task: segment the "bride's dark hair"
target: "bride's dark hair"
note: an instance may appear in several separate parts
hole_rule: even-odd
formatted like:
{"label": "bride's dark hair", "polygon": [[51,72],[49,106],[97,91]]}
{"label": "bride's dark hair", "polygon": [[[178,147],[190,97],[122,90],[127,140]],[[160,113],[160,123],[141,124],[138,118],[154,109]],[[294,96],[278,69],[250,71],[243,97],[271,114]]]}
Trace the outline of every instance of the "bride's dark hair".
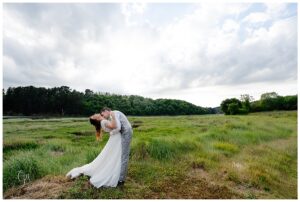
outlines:
{"label": "bride's dark hair", "polygon": [[100,132],[101,126],[101,121],[94,119],[90,118],[89,120],[91,124],[95,126],[97,132]]}
{"label": "bride's dark hair", "polygon": [[96,130],[96,136],[97,140],[101,138],[102,137],[101,126],[101,121],[99,120],[94,119],[90,117],[89,119],[91,124],[95,126]]}

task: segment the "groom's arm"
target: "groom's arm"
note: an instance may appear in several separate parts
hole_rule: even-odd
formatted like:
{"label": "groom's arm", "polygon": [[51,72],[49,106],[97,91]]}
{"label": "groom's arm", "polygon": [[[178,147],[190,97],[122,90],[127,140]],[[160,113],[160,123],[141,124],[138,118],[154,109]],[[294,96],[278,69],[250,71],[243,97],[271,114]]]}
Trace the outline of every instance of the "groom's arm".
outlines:
{"label": "groom's arm", "polygon": [[111,122],[106,124],[106,128],[107,127],[111,129],[116,129],[117,127],[120,131],[120,126],[121,124],[118,118],[116,118],[116,116],[114,112],[111,112],[112,119]]}

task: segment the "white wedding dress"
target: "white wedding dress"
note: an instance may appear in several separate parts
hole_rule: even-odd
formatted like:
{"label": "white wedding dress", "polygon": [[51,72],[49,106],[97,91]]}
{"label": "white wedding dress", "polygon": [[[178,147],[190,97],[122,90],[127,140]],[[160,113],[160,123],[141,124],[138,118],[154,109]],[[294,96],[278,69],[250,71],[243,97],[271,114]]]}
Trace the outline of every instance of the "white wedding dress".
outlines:
{"label": "white wedding dress", "polygon": [[110,136],[108,141],[105,146],[101,152],[91,163],[78,167],[74,168],[66,174],[66,177],[71,177],[71,179],[78,177],[81,174],[87,175],[91,177],[89,180],[92,185],[98,188],[102,186],[105,187],[116,187],[118,183],[119,178],[121,169],[121,136],[120,131],[116,129],[112,130],[104,126],[109,121],[107,120],[101,121],[101,126],[104,131],[109,133]]}

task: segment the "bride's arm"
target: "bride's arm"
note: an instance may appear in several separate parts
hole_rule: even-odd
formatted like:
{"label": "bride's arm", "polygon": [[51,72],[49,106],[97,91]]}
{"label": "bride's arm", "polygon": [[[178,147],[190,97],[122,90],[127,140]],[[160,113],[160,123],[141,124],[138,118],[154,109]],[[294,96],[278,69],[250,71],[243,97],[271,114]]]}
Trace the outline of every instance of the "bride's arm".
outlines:
{"label": "bride's arm", "polygon": [[112,120],[106,124],[106,127],[112,129],[121,130],[121,124],[119,120],[119,118],[118,120],[115,116],[115,113],[113,112],[111,112]]}

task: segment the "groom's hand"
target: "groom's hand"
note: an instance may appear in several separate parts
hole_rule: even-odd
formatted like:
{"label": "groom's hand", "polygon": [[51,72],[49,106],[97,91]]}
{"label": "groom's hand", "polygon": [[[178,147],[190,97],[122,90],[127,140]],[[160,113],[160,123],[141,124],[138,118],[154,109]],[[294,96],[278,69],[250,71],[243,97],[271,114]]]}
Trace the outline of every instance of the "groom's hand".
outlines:
{"label": "groom's hand", "polygon": [[113,129],[117,128],[116,121],[115,113],[111,111],[110,114],[111,118],[112,118],[111,122],[107,123],[106,126],[107,127],[111,129]]}

